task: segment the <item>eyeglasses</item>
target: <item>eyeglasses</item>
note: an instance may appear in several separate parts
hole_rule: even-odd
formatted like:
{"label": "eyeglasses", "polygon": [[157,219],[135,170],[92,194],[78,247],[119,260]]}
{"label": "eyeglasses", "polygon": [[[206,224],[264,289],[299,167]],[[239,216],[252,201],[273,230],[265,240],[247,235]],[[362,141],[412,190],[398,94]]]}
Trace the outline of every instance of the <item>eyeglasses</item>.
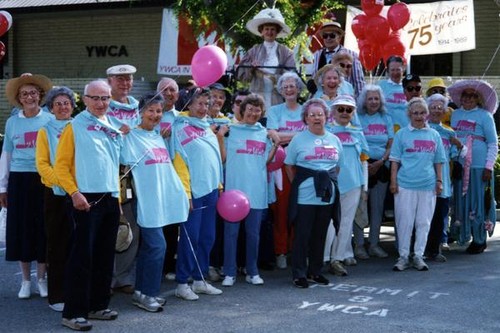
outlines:
{"label": "eyeglasses", "polygon": [[345,107],[340,106],[342,107],[337,107],[336,111],[340,113],[348,112],[347,113],[349,114],[353,112],[353,108]]}
{"label": "eyeglasses", "polygon": [[440,105],[431,105],[429,108],[429,109],[434,110],[444,110],[444,107]]}
{"label": "eyeglasses", "polygon": [[341,68],[345,68],[349,69],[352,68],[352,64],[339,63],[339,65]]}
{"label": "eyeglasses", "polygon": [[408,92],[412,92],[414,91],[418,92],[422,90],[420,89],[423,87],[419,86],[408,86],[405,88]]}
{"label": "eyeglasses", "polygon": [[466,98],[478,98],[478,94],[476,93],[469,93],[463,92],[465,93],[462,93],[461,97]]}
{"label": "eyeglasses", "polygon": [[111,97],[109,96],[97,96],[85,95],[85,97],[89,98],[96,102],[99,101],[105,102],[109,101]]}
{"label": "eyeglasses", "polygon": [[431,94],[439,94],[444,95],[446,92],[447,91],[443,88],[432,88],[430,91]]}
{"label": "eyeglasses", "polygon": [[315,118],[313,117],[320,118],[324,116],[324,113],[311,113],[307,115],[309,116],[307,117]]}
{"label": "eyeglasses", "polygon": [[289,89],[293,89],[297,88],[297,86],[293,84],[292,85],[288,85],[282,86],[282,89],[285,90]]}
{"label": "eyeglasses", "polygon": [[323,39],[329,39],[327,38],[335,39],[338,35],[334,33],[323,33],[322,36]]}
{"label": "eyeglasses", "polygon": [[425,111],[418,111],[414,112],[409,113],[414,116],[423,116],[427,115],[427,112]]}
{"label": "eyeglasses", "polygon": [[19,92],[19,97],[24,99],[30,97],[28,96],[35,97],[39,96],[40,92],[37,90],[33,90],[29,91],[23,91]]}
{"label": "eyeglasses", "polygon": [[65,102],[55,102],[53,103],[55,107],[56,106],[60,107],[65,106],[70,106],[71,104],[71,102],[67,101],[63,101]]}

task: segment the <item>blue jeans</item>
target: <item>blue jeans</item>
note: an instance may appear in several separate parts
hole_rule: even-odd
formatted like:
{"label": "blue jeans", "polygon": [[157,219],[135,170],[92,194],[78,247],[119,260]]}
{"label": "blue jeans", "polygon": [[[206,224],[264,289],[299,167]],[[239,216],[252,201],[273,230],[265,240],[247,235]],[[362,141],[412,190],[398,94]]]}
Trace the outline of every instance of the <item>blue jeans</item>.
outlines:
{"label": "blue jeans", "polygon": [[[108,308],[110,299],[110,291],[117,233],[120,213],[118,199],[107,193],[98,204],[91,207],[89,211],[72,210],[75,226],[71,248],[66,268],[65,289],[63,318],[73,318],[82,317],[87,318],[89,312],[101,310]],[[98,201],[105,193],[83,193],[88,202]]]}
{"label": "blue jeans", "polygon": [[163,233],[162,227],[154,228],[144,228],[140,227],[141,240],[138,253],[136,269],[136,278],[135,289],[148,296],[157,297],[160,291],[164,259],[167,245]]}
{"label": "blue jeans", "polygon": [[[246,238],[246,266],[247,274],[251,276],[258,275],[257,262],[259,247],[260,226],[264,209],[251,209],[244,221]],[[229,276],[235,277],[237,268],[236,260],[237,250],[237,243],[240,223],[224,222],[224,273]]]}
{"label": "blue jeans", "polygon": [[[208,273],[210,254],[215,238],[216,203],[218,198],[218,188],[203,197],[192,199],[193,208],[190,212],[187,221],[180,226],[180,237],[178,245],[176,272],[176,281],[181,284],[185,284],[190,276],[197,281],[202,280],[202,275],[206,276]],[[195,255],[199,265],[199,270],[196,262]]]}

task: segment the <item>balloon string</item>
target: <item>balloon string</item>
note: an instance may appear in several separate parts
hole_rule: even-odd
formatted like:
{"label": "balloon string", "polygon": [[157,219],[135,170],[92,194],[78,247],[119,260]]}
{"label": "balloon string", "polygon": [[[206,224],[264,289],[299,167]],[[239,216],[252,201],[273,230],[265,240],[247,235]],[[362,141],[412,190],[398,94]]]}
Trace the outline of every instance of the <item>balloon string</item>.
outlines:
{"label": "balloon string", "polygon": [[193,246],[187,230],[184,224],[188,222],[183,222],[185,223],[181,223],[182,226],[186,235],[191,251],[195,260],[196,265],[199,272],[202,280],[205,285],[207,285],[207,283],[204,277],[204,275],[199,264],[198,258],[197,257]]}
{"label": "balloon string", "polygon": [[494,60],[495,59],[500,47],[500,44],[498,44],[496,49],[491,59],[490,60],[490,61],[483,73],[481,77],[482,80],[486,74],[486,73],[489,69]]}
{"label": "balloon string", "polygon": [[214,44],[217,44],[218,41],[226,35],[229,31],[233,30],[237,23],[238,22],[242,20],[258,3],[262,1],[263,0],[257,0],[240,18],[233,23],[233,25],[224,32],[221,35],[217,40],[215,40]]}

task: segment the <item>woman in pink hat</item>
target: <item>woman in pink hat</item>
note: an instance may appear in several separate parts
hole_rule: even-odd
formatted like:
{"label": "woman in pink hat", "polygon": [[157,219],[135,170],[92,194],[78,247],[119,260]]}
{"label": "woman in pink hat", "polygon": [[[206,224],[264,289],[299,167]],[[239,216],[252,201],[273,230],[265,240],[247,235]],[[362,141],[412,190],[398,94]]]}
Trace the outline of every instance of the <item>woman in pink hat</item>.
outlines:
{"label": "woman in pink hat", "polygon": [[495,203],[492,193],[494,186],[493,168],[498,152],[498,140],[493,115],[498,106],[498,98],[496,92],[487,82],[480,80],[463,80],[455,83],[448,88],[451,97],[459,108],[453,112],[451,119],[451,125],[456,132],[458,138],[467,148],[468,153],[455,164],[454,176],[454,221],[452,225],[451,232],[460,244],[464,244],[473,238],[467,249],[467,254],[481,254],[486,248],[486,232],[492,234],[496,219],[495,212]]}

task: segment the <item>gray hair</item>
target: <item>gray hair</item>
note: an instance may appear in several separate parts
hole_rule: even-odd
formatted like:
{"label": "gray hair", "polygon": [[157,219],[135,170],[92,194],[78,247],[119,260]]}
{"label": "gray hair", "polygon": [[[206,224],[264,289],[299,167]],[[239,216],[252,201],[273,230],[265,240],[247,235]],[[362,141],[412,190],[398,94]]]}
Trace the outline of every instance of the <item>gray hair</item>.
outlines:
{"label": "gray hair", "polygon": [[325,74],[331,71],[335,71],[339,77],[340,84],[339,85],[344,81],[344,75],[340,68],[331,64],[327,64],[321,69],[317,72],[315,79],[314,79],[317,86],[322,86],[322,84],[323,78]]}
{"label": "gray hair", "polygon": [[303,122],[306,123],[306,121],[305,120],[308,114],[309,110],[312,106],[320,106],[323,110],[326,118],[328,116],[329,112],[329,108],[325,101],[323,99],[317,98],[313,98],[308,100],[303,104],[302,109],[302,115],[301,117]]}
{"label": "gray hair", "polygon": [[84,95],[86,95],[88,94],[88,90],[91,86],[98,85],[102,86],[109,90],[109,94],[111,94],[111,87],[107,81],[103,79],[96,79],[98,80],[94,80],[85,85],[84,90]]}
{"label": "gray hair", "polygon": [[366,114],[366,100],[368,92],[376,92],[379,94],[380,98],[380,107],[378,111],[379,113],[384,114],[387,112],[386,106],[386,102],[382,89],[379,85],[370,84],[366,84],[363,88],[357,99],[357,114],[362,115]]}
{"label": "gray hair", "polygon": [[281,92],[284,81],[288,80],[289,79],[294,79],[299,93],[305,88],[305,84],[304,84],[299,76],[294,72],[289,71],[280,76],[277,83],[277,89],[280,93]]}
{"label": "gray hair", "polygon": [[407,109],[407,115],[410,116],[411,110],[414,106],[420,106],[425,109],[427,115],[428,113],[429,115],[429,110],[426,102],[424,98],[420,97],[414,97],[408,102]]}
{"label": "gray hair", "polygon": [[167,77],[163,77],[158,83],[157,87],[157,91],[160,92],[160,90],[164,90],[165,89],[161,87],[163,86],[167,86],[170,85],[175,88],[175,89],[178,93],[179,89],[177,82],[171,78]]}
{"label": "gray hair", "polygon": [[449,101],[449,99],[445,96],[441,94],[437,93],[427,97],[426,101],[428,106],[429,106],[434,102],[439,102],[443,103],[445,109],[448,105]]}
{"label": "gray hair", "polygon": [[46,96],[46,106],[50,109],[48,110],[52,110],[53,106],[54,99],[59,96],[64,95],[62,96],[67,96],[70,100],[72,107],[74,108],[76,107],[75,94],[71,89],[65,86],[61,86],[59,87],[55,87],[48,91],[47,95]]}

